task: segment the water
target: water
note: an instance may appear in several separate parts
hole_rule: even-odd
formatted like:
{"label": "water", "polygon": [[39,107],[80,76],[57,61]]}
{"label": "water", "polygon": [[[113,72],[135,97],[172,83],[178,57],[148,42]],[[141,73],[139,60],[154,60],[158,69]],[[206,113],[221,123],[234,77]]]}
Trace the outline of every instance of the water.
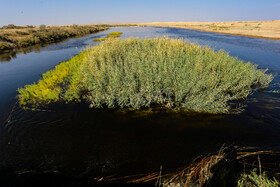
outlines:
{"label": "water", "polygon": [[[125,28],[113,28],[106,31],[80,38],[70,39],[63,42],[29,50],[22,53],[0,56],[0,145],[0,166],[6,169],[14,171],[55,172],[70,177],[87,177],[92,178],[96,176],[121,175],[158,171],[162,164],[164,170],[184,166],[197,156],[218,150],[224,144],[228,145],[232,143],[243,146],[280,146],[280,95],[279,91],[280,53],[280,41],[228,35],[174,28],[132,27]],[[54,104],[45,109],[37,111],[23,111],[16,104],[9,123],[4,123],[8,117],[16,101],[17,88],[37,81],[41,75],[59,63],[68,59],[77,54],[88,45],[97,45],[91,40],[96,37],[103,37],[108,32],[120,31],[124,33],[121,38],[135,37],[148,38],[159,36],[168,36],[172,38],[180,38],[203,45],[207,45],[218,50],[222,49],[243,60],[258,64],[260,68],[268,68],[270,73],[274,74],[275,78],[271,85],[268,89],[254,93],[249,98],[244,112],[238,115],[208,115],[184,113],[179,114],[158,112],[149,115],[136,112],[132,112],[124,114],[114,110],[97,110],[89,109],[85,103],[75,104]]]}

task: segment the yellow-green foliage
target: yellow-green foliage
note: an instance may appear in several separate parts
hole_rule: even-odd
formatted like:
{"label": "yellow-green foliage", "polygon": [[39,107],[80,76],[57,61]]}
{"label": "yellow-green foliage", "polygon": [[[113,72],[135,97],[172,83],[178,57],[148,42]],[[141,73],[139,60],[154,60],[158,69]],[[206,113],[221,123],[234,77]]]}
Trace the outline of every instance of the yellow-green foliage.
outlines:
{"label": "yellow-green foliage", "polygon": [[243,173],[240,177],[238,181],[238,187],[246,187],[250,186],[255,187],[278,187],[280,184],[280,182],[274,178],[273,179],[269,179],[266,175],[266,173],[258,174],[257,175],[256,169],[249,174]]}
{"label": "yellow-green foliage", "polygon": [[257,70],[256,66],[249,63],[245,63],[235,58],[231,57],[224,51],[216,52],[208,47],[202,48],[195,44],[187,44],[180,40],[173,40],[166,38],[146,39],[144,40],[131,38],[127,40],[118,40],[108,41],[93,49],[90,56],[82,67],[84,74],[83,84],[87,87],[88,92],[87,99],[91,104],[92,107],[101,107],[105,106],[110,108],[119,107],[127,107],[135,109],[139,109],[142,107],[150,107],[154,105],[159,105],[171,108],[182,108],[201,112],[220,113],[228,112],[229,108],[228,101],[247,97],[253,90],[253,86],[258,86],[263,87],[267,86],[272,79],[272,75],[266,75],[263,70]]}
{"label": "yellow-green foliage", "polygon": [[104,41],[110,39],[121,37],[120,36],[124,33],[120,32],[111,32],[113,33],[108,33],[106,38],[96,38],[92,40],[94,41]]}
{"label": "yellow-green foliage", "polygon": [[[76,81],[78,74],[77,72],[79,68],[78,68],[84,60],[88,53],[87,49],[80,54],[74,57],[70,61],[63,62],[58,65],[53,69],[42,75],[42,79],[38,83],[30,85],[25,86],[25,87],[18,90],[20,94],[19,99],[20,104],[23,106],[31,105],[32,107],[36,107],[42,104],[48,104],[52,102],[56,102],[65,98],[62,94],[71,96],[72,98],[76,98],[74,91],[79,88]],[[64,91],[70,89],[66,92]],[[67,97],[64,99],[67,100]]]}
{"label": "yellow-green foliage", "polygon": [[[193,111],[215,113],[228,113],[230,108],[227,101],[245,98],[256,88],[260,88],[267,87],[272,79],[272,75],[265,74],[265,70],[258,70],[256,66],[250,63],[246,63],[236,58],[230,57],[227,52],[221,51],[217,52],[207,47],[202,48],[198,45],[184,42],[185,41],[165,38],[145,39],[146,40],[131,38],[124,40],[110,40],[103,42],[98,46],[92,48],[87,51],[88,55],[83,58],[83,62],[68,79],[68,82],[63,79],[71,74],[64,72],[63,63],[56,67],[56,73],[49,74],[51,79],[55,74],[55,87],[46,87],[54,90],[54,96],[46,102],[44,98],[46,94],[33,94],[31,98],[29,92],[26,97],[21,96],[30,87],[28,86],[20,91],[20,103],[24,105],[27,104],[48,103],[48,101],[56,101],[60,99],[68,101],[75,100],[82,98],[89,102],[91,107],[126,108],[139,109],[145,107],[161,106],[169,108],[192,110]],[[43,76],[42,82],[32,86],[36,92],[44,93],[46,91],[39,91],[36,85],[52,82],[50,81],[44,81],[47,76]],[[60,86],[63,82],[67,87]],[[61,78],[59,73],[63,73]]]}
{"label": "yellow-green foliage", "polygon": [[106,34],[109,36],[107,37],[119,37],[124,33],[120,32],[114,32]]}

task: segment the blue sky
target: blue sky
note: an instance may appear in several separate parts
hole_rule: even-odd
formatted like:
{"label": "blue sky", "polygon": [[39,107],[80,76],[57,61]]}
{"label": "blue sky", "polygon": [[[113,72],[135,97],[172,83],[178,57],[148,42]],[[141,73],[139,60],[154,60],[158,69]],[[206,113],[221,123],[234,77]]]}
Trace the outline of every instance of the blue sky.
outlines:
{"label": "blue sky", "polygon": [[9,24],[24,25],[38,25],[43,24],[50,25],[54,24],[58,25],[67,24],[106,23],[113,22],[142,22],[165,21],[221,21],[264,20],[280,20],[280,0],[99,0],[101,1],[93,0],[0,0],[0,26]]}

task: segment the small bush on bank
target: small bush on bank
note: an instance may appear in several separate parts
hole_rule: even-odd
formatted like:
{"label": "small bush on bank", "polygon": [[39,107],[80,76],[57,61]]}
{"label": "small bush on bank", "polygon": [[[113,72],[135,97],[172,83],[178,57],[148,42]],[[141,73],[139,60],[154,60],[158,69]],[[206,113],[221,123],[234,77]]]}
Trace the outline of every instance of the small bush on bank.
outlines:
{"label": "small bush on bank", "polygon": [[29,35],[29,33],[21,31],[16,31],[15,30],[16,34],[21,35]]}
{"label": "small bush on bank", "polygon": [[[212,113],[227,113],[231,110],[228,101],[244,99],[257,88],[263,88],[268,86],[272,79],[272,75],[265,74],[265,70],[260,70],[254,65],[229,56],[227,52],[221,51],[217,52],[207,47],[201,47],[195,44],[188,43],[178,40],[165,38],[147,39],[143,40],[139,39],[131,38],[126,40],[109,40],[102,43],[98,46],[90,49],[78,56],[79,62],[73,59],[57,66],[56,69],[62,68],[56,73],[53,71],[47,73],[49,78],[58,78],[58,83],[54,83],[46,78],[46,73],[38,84],[31,85],[19,90],[20,103],[23,105],[29,104],[34,106],[41,104],[62,100],[67,101],[83,99],[90,103],[90,107],[126,108],[139,109],[148,107],[159,106],[170,108]],[[71,72],[59,79],[60,71],[63,75],[65,64],[71,64]],[[44,92],[44,97],[37,96]],[[47,97],[52,94],[55,97]],[[53,91],[54,94],[47,93]],[[39,85],[47,86],[45,88]]]}
{"label": "small bush on bank", "polygon": [[4,50],[2,51],[7,50],[8,50],[13,48],[12,44],[5,42],[0,41],[0,50]]}
{"label": "small bush on bank", "polygon": [[43,24],[39,26],[39,30],[43,31],[46,30],[47,26]]}

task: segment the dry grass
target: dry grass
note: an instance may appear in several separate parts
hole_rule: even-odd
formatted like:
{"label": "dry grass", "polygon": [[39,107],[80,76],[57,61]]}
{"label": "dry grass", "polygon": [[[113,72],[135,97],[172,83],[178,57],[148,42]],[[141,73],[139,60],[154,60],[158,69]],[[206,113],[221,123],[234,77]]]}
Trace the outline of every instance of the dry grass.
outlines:
{"label": "dry grass", "polygon": [[163,174],[162,170],[152,173],[127,176],[115,178],[109,177],[95,178],[96,181],[111,182],[120,182],[133,184],[138,183],[154,183],[158,186],[163,186],[178,187],[183,186],[187,187],[189,186],[193,187],[210,186],[246,186],[246,184],[252,184],[249,186],[275,186],[279,185],[279,172],[280,170],[279,165],[280,152],[269,150],[261,150],[257,148],[243,147],[235,147],[232,146],[228,147],[222,147],[217,153],[199,157],[194,160],[191,164],[186,167],[167,172]]}
{"label": "dry grass", "polygon": [[224,22],[161,22],[143,23],[137,24],[140,26],[147,26],[168,27],[173,27],[191,29],[219,33],[248,36],[272,39],[280,39],[280,20],[275,20],[273,21],[246,21]]}

